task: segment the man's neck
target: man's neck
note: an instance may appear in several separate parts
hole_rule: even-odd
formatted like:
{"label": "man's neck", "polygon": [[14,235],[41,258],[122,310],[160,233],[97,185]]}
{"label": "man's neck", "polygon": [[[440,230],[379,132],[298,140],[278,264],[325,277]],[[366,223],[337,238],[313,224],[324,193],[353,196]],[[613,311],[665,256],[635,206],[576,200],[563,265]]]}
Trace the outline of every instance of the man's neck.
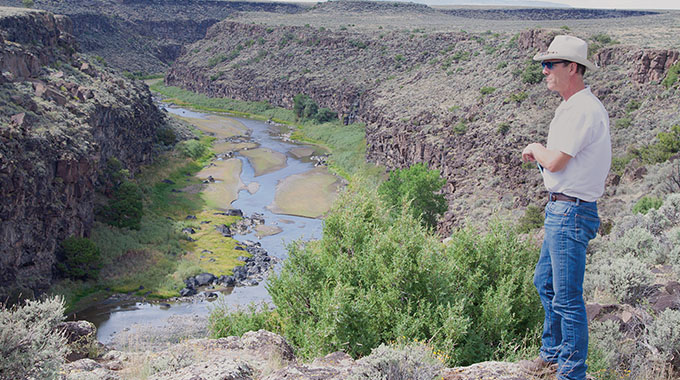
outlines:
{"label": "man's neck", "polygon": [[585,85],[583,81],[583,80],[578,79],[580,80],[573,80],[568,88],[561,92],[560,93],[560,94],[564,100],[564,101],[568,101],[571,96],[584,89],[585,89]]}

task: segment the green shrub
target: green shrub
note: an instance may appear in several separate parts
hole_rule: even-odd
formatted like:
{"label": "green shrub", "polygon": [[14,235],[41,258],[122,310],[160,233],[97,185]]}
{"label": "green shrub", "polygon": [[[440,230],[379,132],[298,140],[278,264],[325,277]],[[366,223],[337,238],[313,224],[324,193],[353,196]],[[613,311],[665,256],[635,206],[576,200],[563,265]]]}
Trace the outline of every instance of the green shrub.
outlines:
{"label": "green shrub", "polygon": [[66,277],[77,280],[97,279],[101,265],[101,256],[99,248],[89,238],[69,237],[62,242],[61,246],[63,250],[64,257],[63,261],[59,262],[57,265],[60,270]]}
{"label": "green shrub", "polygon": [[129,179],[130,175],[129,171],[125,169],[121,161],[114,157],[110,157],[99,174],[97,178],[99,185],[98,191],[106,195],[110,195],[112,191],[125,181]]}
{"label": "green shrub", "polygon": [[615,157],[612,158],[611,169],[611,171],[619,175],[622,175],[625,168],[630,162],[634,157],[634,155],[628,154],[627,155]]}
{"label": "green shrub", "polygon": [[58,379],[60,369],[65,357],[69,352],[63,333],[58,332],[55,328],[63,319],[64,308],[63,299],[59,298],[51,298],[43,301],[28,300],[23,306],[17,306],[7,309],[3,304],[0,310],[0,379]]}
{"label": "green shrub", "polygon": [[447,204],[444,195],[440,193],[447,181],[440,176],[440,171],[434,169],[430,171],[424,163],[417,163],[406,169],[398,169],[391,172],[388,180],[380,185],[378,192],[388,205],[396,212],[400,211],[404,202],[410,202],[409,208],[414,218],[422,218],[423,224],[432,228],[436,227],[437,217],[447,211]]}
{"label": "green shrub", "polygon": [[544,76],[542,72],[542,65],[538,62],[532,62],[525,66],[525,67],[521,72],[520,77],[523,83],[532,84],[536,84],[542,81]]}
{"label": "green shrub", "polygon": [[485,86],[486,87],[482,87],[480,90],[481,95],[488,95],[496,91],[496,89],[495,87],[491,87]]}
{"label": "green shrub", "polygon": [[354,40],[350,40],[349,42],[351,46],[352,46],[358,49],[364,49],[368,46],[367,45],[364,41]]}
{"label": "green shrub", "polygon": [[626,118],[617,119],[615,123],[615,127],[618,129],[624,129],[630,127],[632,124],[632,119],[629,117],[624,117]]}
{"label": "green shrub", "polygon": [[608,35],[605,33],[601,33],[594,35],[592,38],[592,40],[597,42],[603,45],[608,44],[613,42],[612,38]]}
{"label": "green shrub", "polygon": [[125,181],[115,189],[111,198],[107,206],[101,208],[97,213],[100,218],[108,224],[121,228],[127,228],[136,230],[140,230],[140,225],[143,214],[143,200],[141,190],[137,184],[131,181]]}
{"label": "green shrub", "polygon": [[323,238],[313,243],[290,245],[288,258],[280,273],[270,277],[269,290],[281,320],[285,337],[298,348],[301,356],[309,358],[333,352],[341,349],[353,356],[365,356],[381,344],[398,339],[428,341],[435,351],[451,353],[448,364],[465,364],[505,355],[498,347],[513,347],[509,343],[525,336],[526,332],[538,330],[542,321],[541,307],[532,284],[533,267],[538,257],[538,248],[531,243],[519,241],[511,227],[495,224],[485,234],[473,229],[456,231],[451,238],[451,243],[447,249],[405,209],[395,220],[375,192],[364,188],[343,193],[325,220]]}
{"label": "green shrub", "polygon": [[520,103],[528,98],[528,94],[526,92],[522,91],[517,93],[512,94],[504,100],[504,103],[509,103],[513,102]]}
{"label": "green shrub", "polygon": [[207,60],[207,63],[208,67],[214,67],[218,64],[227,60],[227,56],[223,54],[218,54],[220,55],[213,56]]}
{"label": "green shrub", "polygon": [[165,127],[157,130],[156,135],[157,141],[166,146],[171,146],[175,144],[177,138],[175,133],[172,128]]}
{"label": "green shrub", "polygon": [[659,198],[651,196],[643,196],[640,200],[639,199],[633,207],[631,211],[635,214],[646,214],[651,209],[657,209],[663,204],[663,200]]}
{"label": "green shrub", "polygon": [[629,113],[633,112],[641,107],[641,102],[636,100],[631,100],[626,106],[626,112]]}
{"label": "green shrub", "polygon": [[28,8],[33,8],[34,6],[34,0],[22,0],[22,3],[23,7]]}
{"label": "green shrub", "polygon": [[197,160],[201,158],[207,154],[209,150],[208,146],[203,142],[199,140],[193,139],[183,141],[178,144],[178,150],[183,156]]}
{"label": "green shrub", "polygon": [[680,125],[674,125],[669,132],[661,132],[657,134],[657,142],[653,144],[644,147],[634,152],[637,155],[642,159],[644,163],[653,164],[664,162],[668,160],[673,155],[680,151]]}
{"label": "green shrub", "polygon": [[502,122],[498,127],[497,129],[498,133],[502,135],[506,135],[509,131],[511,126],[510,123],[506,122]]}
{"label": "green shrub", "polygon": [[466,133],[467,131],[467,127],[464,121],[459,121],[453,128],[453,132],[458,135],[462,135]]}
{"label": "green shrub", "polygon": [[496,67],[497,70],[500,70],[507,67],[507,62],[503,61],[504,62],[500,62]]}
{"label": "green shrub", "polygon": [[535,205],[531,204],[527,206],[527,207],[523,216],[519,219],[518,224],[518,232],[523,233],[527,233],[535,229],[542,227],[544,223],[544,215],[543,211],[540,206]]}
{"label": "green shrub", "polygon": [[676,82],[680,73],[680,62],[676,62],[675,64],[670,67],[667,73],[665,78],[663,79],[661,83],[664,87],[668,89],[673,86]]}
{"label": "green shrub", "polygon": [[315,116],[315,119],[320,123],[328,122],[334,120],[336,120],[338,117],[337,113],[332,111],[328,108],[320,108]]}

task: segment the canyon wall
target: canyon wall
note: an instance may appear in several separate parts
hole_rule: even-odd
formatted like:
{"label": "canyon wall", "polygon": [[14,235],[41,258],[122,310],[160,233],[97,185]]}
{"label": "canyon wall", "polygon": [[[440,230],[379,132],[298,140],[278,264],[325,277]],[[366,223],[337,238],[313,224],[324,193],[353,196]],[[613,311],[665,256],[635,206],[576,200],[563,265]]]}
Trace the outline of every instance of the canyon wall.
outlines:
{"label": "canyon wall", "polygon": [[51,283],[57,248],[62,240],[70,236],[88,236],[93,220],[93,204],[98,172],[109,158],[116,157],[132,172],[152,159],[157,130],[166,123],[165,117],[153,103],[147,87],[142,82],[132,82],[80,56],[76,51],[70,19],[47,12],[0,8],[0,115],[0,295],[5,296],[21,291],[25,295],[45,290]]}

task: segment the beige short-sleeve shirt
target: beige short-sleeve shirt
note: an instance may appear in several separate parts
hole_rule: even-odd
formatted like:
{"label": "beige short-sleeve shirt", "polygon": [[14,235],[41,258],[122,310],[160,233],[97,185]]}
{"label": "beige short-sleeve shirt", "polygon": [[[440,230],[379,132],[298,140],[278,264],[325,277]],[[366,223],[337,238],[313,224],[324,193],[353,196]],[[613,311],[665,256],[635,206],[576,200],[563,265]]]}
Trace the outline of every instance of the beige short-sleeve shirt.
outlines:
{"label": "beige short-sleeve shirt", "polygon": [[605,181],[611,165],[611,146],[608,114],[601,102],[592,93],[589,88],[585,88],[561,103],[555,111],[555,115],[550,125],[547,144],[547,149],[560,151],[572,157],[561,171],[555,172],[543,171],[544,183],[549,192],[557,192],[579,198],[585,201],[596,201],[604,192]]}

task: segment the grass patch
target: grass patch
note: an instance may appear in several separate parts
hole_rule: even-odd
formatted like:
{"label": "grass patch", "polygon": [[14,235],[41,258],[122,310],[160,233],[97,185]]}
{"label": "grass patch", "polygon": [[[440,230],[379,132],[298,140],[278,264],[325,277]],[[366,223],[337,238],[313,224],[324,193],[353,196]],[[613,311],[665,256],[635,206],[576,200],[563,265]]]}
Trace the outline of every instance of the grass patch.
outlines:
{"label": "grass patch", "polygon": [[151,85],[149,89],[162,95],[169,101],[181,106],[187,106],[199,110],[214,112],[228,112],[247,117],[259,120],[265,120],[270,119],[279,122],[293,124],[296,120],[295,112],[279,107],[275,107],[267,102],[249,102],[232,99],[222,98],[212,98],[205,95],[196,93],[172,86],[166,86],[160,81]]}

